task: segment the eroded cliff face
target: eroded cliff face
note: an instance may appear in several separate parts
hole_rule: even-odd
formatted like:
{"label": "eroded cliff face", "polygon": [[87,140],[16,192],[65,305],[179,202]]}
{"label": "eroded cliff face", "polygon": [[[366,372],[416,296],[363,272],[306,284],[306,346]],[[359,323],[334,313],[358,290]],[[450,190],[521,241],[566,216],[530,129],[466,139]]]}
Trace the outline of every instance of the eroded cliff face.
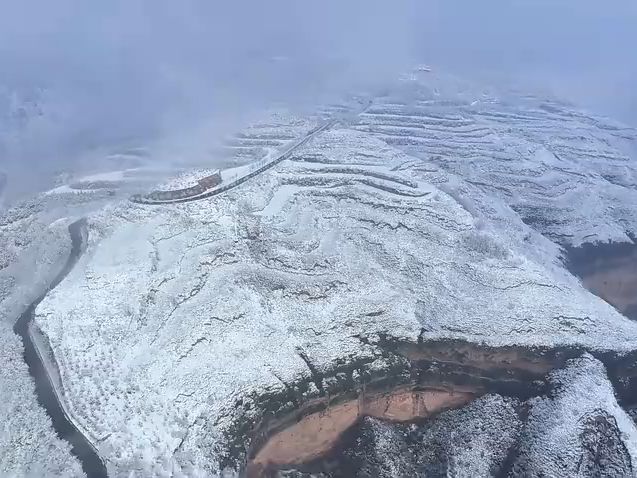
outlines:
{"label": "eroded cliff face", "polygon": [[[566,255],[567,267],[582,280],[582,284],[589,290],[612,305],[625,316],[633,320],[637,320],[637,244],[633,242],[625,243],[607,243],[585,244],[579,248],[567,250]],[[633,241],[635,236],[631,234]]]}
{"label": "eroded cliff face", "polygon": [[[291,398],[286,394],[270,396],[266,403],[255,399],[256,409],[252,414],[256,418],[250,423],[244,422],[239,435],[247,438],[247,476],[270,476],[278,470],[297,469],[330,471],[330,476],[348,476],[343,470],[351,469],[350,465],[338,465],[332,472],[329,464],[348,441],[351,453],[366,453],[355,448],[362,424],[383,423],[394,432],[407,429],[395,424],[408,422],[423,425],[446,410],[461,409],[478,398],[491,394],[497,394],[525,404],[517,407],[517,413],[528,417],[529,404],[541,399],[535,397],[553,396],[562,385],[555,377],[567,373],[554,371],[565,367],[573,373],[581,366],[578,380],[586,380],[586,370],[594,371],[604,383],[604,393],[611,393],[605,398],[616,413],[620,410],[613,398],[613,390],[603,365],[592,357],[576,358],[587,354],[581,349],[527,349],[522,347],[496,348],[463,342],[419,343],[392,342],[385,335],[380,342],[386,352],[386,367],[376,367],[375,374],[361,374],[362,379],[323,389],[323,393],[300,392],[304,387],[290,384],[287,393],[294,393],[294,408],[290,413],[279,407]],[[637,379],[634,368],[635,356],[600,354],[600,359],[607,362],[621,399],[630,404]],[[335,383],[338,376],[347,373],[344,369],[334,369],[322,375],[321,385]],[[590,434],[600,422],[592,418]],[[365,371],[365,363],[360,363],[356,366]],[[241,456],[243,450],[239,447],[234,450]],[[378,476],[373,473],[355,476]],[[381,420],[369,422],[369,417]],[[565,398],[573,396],[560,392]]]}
{"label": "eroded cliff face", "polygon": [[[637,430],[627,414],[617,404],[610,381],[606,377],[603,365],[592,357],[585,355],[579,358],[568,360],[563,367],[547,374],[545,394],[525,399],[497,394],[486,394],[455,410],[448,410],[426,420],[415,419],[409,424],[368,417],[363,418],[346,431],[328,453],[311,462],[293,464],[261,470],[258,476],[292,477],[355,478],[414,476],[440,477],[455,476],[503,477],[510,476],[579,476],[584,477],[615,476],[632,477],[637,456]],[[578,398],[579,393],[587,395],[582,399]]]}
{"label": "eroded cliff face", "polygon": [[447,409],[459,408],[474,398],[475,394],[469,391],[434,389],[417,390],[406,388],[361,395],[355,399],[331,405],[321,411],[307,415],[294,424],[268,438],[265,444],[248,463],[247,470],[248,476],[262,476],[269,469],[297,463],[305,463],[328,455],[342,439],[344,435],[364,417],[372,417],[399,422],[410,421],[430,417]]}
{"label": "eroded cliff face", "polygon": [[481,397],[462,409],[446,411],[429,420],[402,424],[370,418],[363,419],[345,434],[336,448],[328,455],[310,464],[273,471],[270,476],[306,477],[310,476],[333,477],[370,477],[425,476],[429,477],[460,476],[497,476],[515,444],[523,425],[521,414],[522,404],[517,400],[492,394]]}

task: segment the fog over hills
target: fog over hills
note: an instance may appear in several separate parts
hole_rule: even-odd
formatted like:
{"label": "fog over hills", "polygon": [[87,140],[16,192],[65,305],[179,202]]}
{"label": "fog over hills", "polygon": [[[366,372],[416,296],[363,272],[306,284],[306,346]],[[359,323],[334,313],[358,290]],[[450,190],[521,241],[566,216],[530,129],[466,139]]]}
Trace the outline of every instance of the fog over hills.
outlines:
{"label": "fog over hills", "polygon": [[455,2],[240,2],[222,8],[206,2],[59,2],[54,6],[32,0],[11,6],[0,20],[0,417],[0,476],[395,478],[404,477],[635,476],[637,466],[637,130],[633,125],[635,61],[624,53],[634,41],[637,10],[632,2],[498,1],[485,5]]}
{"label": "fog over hills", "polygon": [[260,110],[282,102],[289,108],[304,109],[347,88],[373,84],[377,86],[417,63],[429,63],[486,85],[502,84],[559,96],[599,112],[634,124],[636,59],[625,50],[637,42],[634,25],[637,20],[636,6],[629,0],[613,0],[602,5],[591,1],[497,1],[482,5],[464,1],[329,1],[314,5],[282,0],[265,3],[245,0],[221,6],[195,0],[181,3],[114,0],[104,5],[97,2],[29,0],[5,4],[0,22],[0,164],[14,176],[8,187],[17,194],[51,182],[51,174],[81,166],[87,169],[107,168],[91,152],[137,146],[161,140],[165,145],[164,161],[216,159],[208,153],[209,146],[254,118]]}

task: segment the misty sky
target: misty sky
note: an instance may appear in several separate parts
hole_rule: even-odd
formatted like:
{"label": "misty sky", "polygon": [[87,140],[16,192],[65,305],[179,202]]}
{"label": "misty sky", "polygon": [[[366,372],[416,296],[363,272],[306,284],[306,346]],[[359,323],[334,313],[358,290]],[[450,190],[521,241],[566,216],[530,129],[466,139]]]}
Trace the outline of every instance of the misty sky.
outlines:
{"label": "misty sky", "polygon": [[75,151],[133,138],[155,137],[195,128],[202,122],[215,123],[220,131],[242,121],[250,112],[278,101],[302,108],[325,96],[361,84],[377,84],[393,79],[415,63],[429,63],[472,80],[511,84],[549,91],[599,112],[637,125],[637,3],[633,0],[491,0],[485,3],[471,0],[334,0],[318,1],[286,0],[217,2],[208,0],[54,0],[0,0],[0,128],[7,128],[7,113],[17,92],[20,100],[36,98],[43,117],[28,126],[10,146],[0,147],[0,164],[25,164],[45,170]]}

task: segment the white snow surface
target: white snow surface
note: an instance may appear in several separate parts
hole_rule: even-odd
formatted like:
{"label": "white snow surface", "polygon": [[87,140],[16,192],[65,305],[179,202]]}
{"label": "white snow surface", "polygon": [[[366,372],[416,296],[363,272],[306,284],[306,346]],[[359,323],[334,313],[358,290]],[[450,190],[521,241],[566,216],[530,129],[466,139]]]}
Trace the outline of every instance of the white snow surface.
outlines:
{"label": "white snow surface", "polygon": [[539,231],[564,245],[577,246],[585,242],[630,241],[629,234],[637,234],[637,131],[608,119],[600,118],[559,101],[542,97],[497,95],[471,87],[444,74],[427,73],[404,83],[385,97],[376,99],[370,108],[361,115],[355,128],[370,133],[411,154],[431,162],[499,198],[515,209],[525,220]]}
{"label": "white snow surface", "polygon": [[12,328],[17,318],[26,311],[30,304],[45,292],[49,283],[57,276],[66,263],[71,247],[66,221],[59,220],[50,225],[34,222],[39,236],[26,245],[20,244],[20,236],[5,237],[3,227],[0,231],[1,243],[9,245],[14,241],[15,250],[1,249],[6,255],[7,266],[0,269],[0,421],[2,425],[0,435],[0,476],[11,478],[52,476],[69,478],[84,476],[79,461],[71,455],[69,444],[57,436],[46,413],[36,401],[34,384],[23,358],[23,346],[20,338],[14,334]]}
{"label": "white snow surface", "polygon": [[19,337],[13,334],[9,325],[0,321],[0,357],[2,364],[0,371],[0,420],[2,424],[0,436],[0,476],[8,478],[33,478],[49,476],[62,478],[81,477],[85,476],[77,459],[71,455],[69,444],[57,436],[46,413],[36,402],[34,396],[34,385],[22,357],[22,345]]}
{"label": "white snow surface", "polygon": [[[374,355],[375,340],[382,332],[403,340],[457,339],[492,345],[569,346],[619,353],[636,350],[637,325],[591,294],[559,264],[559,246],[611,240],[625,241],[637,230],[636,207],[635,131],[577,110],[563,103],[531,97],[511,100],[428,74],[425,82],[417,72],[388,96],[376,99],[357,117],[344,105],[326,106],[324,117],[337,111],[349,126],[323,133],[282,163],[221,196],[183,204],[143,206],[88,192],[43,195],[0,216],[0,282],[5,330],[63,262],[70,248],[61,217],[88,216],[91,243],[72,273],[38,306],[36,322],[48,338],[58,364],[67,408],[108,462],[110,476],[171,476],[213,476],[219,473],[218,446],[235,420],[234,402],[251,393],[283,389],[283,383],[311,375],[300,351],[320,370],[340,359]],[[268,151],[279,151],[317,125],[320,119],[275,114],[228,140],[241,159],[261,160]],[[14,420],[4,437],[28,437],[33,429],[41,440],[34,449],[51,446],[51,464],[68,462],[71,472],[79,468],[54,435],[27,382],[26,369],[9,369],[0,386],[9,387],[14,373],[21,392],[11,394],[4,410],[9,419],[20,401],[30,405],[23,422]],[[601,398],[629,438],[633,436],[597,367],[580,362],[582,384],[594,383],[592,396]],[[164,186],[190,186],[207,170],[197,170],[172,178]],[[21,448],[6,463],[22,467],[28,458]],[[20,358],[19,340],[7,340],[7,354]],[[587,387],[572,387],[573,401]],[[370,345],[363,345],[358,337],[368,337]]]}
{"label": "white snow surface", "polygon": [[[618,405],[611,382],[607,378],[603,364],[589,355],[570,360],[565,368],[552,372],[549,379],[555,388],[554,396],[536,398],[529,401],[531,408],[526,429],[522,437],[524,456],[528,471],[534,476],[558,477],[567,476],[577,477],[590,475],[580,468],[582,454],[588,452],[583,450],[582,435],[586,430],[587,419],[593,419],[603,414],[614,420],[633,468],[637,462],[637,428],[628,414]],[[606,449],[597,450],[601,459],[611,463],[616,457],[605,456]]]}
{"label": "white snow surface", "polygon": [[101,440],[98,446],[113,476],[123,476],[132,468],[151,473],[219,473],[215,448],[231,425],[234,400],[249,393],[281,388],[283,383],[310,374],[298,351],[303,351],[318,368],[328,367],[337,360],[371,353],[355,336],[375,337],[382,332],[407,340],[458,339],[493,345],[574,346],[621,352],[637,349],[637,327],[588,291],[556,264],[557,248],[532,228],[523,224],[508,203],[431,162],[417,159],[364,132],[345,128],[321,134],[289,159],[226,194],[207,200],[157,207],[123,203],[108,205],[89,217],[89,249],[63,283],[47,296],[37,309],[37,324],[49,338],[58,363],[70,411],[83,427]]}
{"label": "white snow surface", "polygon": [[68,443],[58,437],[45,410],[37,402],[33,380],[24,361],[22,340],[11,330],[16,321],[27,309],[31,303],[47,292],[48,287],[63,269],[71,251],[71,242],[67,226],[80,215],[100,205],[90,206],[83,201],[73,202],[56,195],[44,195],[37,199],[24,202],[15,207],[2,212],[0,216],[0,364],[0,424],[0,477],[75,477],[84,476],[79,462],[71,453],[71,448]]}
{"label": "white snow surface", "polygon": [[16,320],[28,307],[35,300],[44,293],[49,285],[62,269],[67,261],[71,248],[71,244],[68,232],[68,222],[60,220],[48,226],[39,223],[38,237],[25,247],[19,249],[15,260],[10,260],[6,267],[0,269],[0,321],[12,326]]}

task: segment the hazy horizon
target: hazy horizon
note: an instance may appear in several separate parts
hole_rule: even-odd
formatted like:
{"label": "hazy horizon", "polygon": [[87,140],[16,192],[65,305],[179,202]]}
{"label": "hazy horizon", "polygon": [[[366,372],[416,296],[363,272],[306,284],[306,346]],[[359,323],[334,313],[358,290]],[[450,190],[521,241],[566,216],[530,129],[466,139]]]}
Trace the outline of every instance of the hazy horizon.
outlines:
{"label": "hazy horizon", "polygon": [[286,0],[265,3],[245,0],[221,6],[198,0],[184,2],[115,0],[108,2],[61,0],[53,4],[36,0],[8,2],[0,19],[0,164],[8,171],[47,175],[74,159],[80,152],[132,140],[186,134],[203,126],[221,136],[260,109],[279,102],[300,109],[353,87],[390,81],[415,64],[426,63],[475,81],[546,91],[597,113],[637,125],[637,60],[629,54],[631,44],[637,44],[637,4],[628,0],[614,0],[603,5],[594,2],[569,0],[498,0],[485,5],[467,1],[417,0],[302,3]]}

